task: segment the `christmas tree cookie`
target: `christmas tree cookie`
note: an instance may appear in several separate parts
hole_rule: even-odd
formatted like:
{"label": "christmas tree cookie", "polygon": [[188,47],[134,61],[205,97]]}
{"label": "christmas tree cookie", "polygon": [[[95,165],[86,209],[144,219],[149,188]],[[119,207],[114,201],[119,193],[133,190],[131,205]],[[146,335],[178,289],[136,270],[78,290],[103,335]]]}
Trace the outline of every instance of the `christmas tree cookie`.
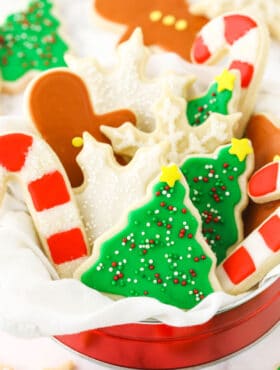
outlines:
{"label": "christmas tree cookie", "polygon": [[214,112],[226,115],[232,113],[236,108],[236,102],[234,105],[234,99],[239,98],[240,94],[240,89],[237,87],[235,87],[236,78],[235,74],[225,69],[220,75],[216,77],[214,82],[210,86],[205,94],[188,101],[186,112],[187,118],[189,125],[194,126],[198,126],[203,124],[208,118],[210,114]]}
{"label": "christmas tree cookie", "polygon": [[253,149],[248,139],[232,139],[232,144],[220,148],[212,155],[204,155],[189,157],[183,164],[181,168],[190,188],[190,199],[201,215],[203,225],[202,230],[205,239],[217,256],[217,262],[219,263],[225,259],[228,249],[241,241],[243,237],[243,230],[241,214],[247,203],[247,199],[246,190],[248,177],[253,169]]}
{"label": "christmas tree cookie", "polygon": [[193,307],[214,291],[219,289],[219,285],[213,273],[215,266],[215,257],[205,242],[200,231],[200,217],[188,199],[188,188],[181,173],[176,165],[171,165],[167,167],[163,167],[161,175],[149,190],[147,198],[129,212],[126,218],[113,229],[103,235],[96,241],[92,257],[78,269],[76,276],[81,278],[82,282],[90,287],[110,295],[132,297],[141,296],[154,297],[164,303],[174,305],[180,308],[189,309]]}
{"label": "christmas tree cookie", "polygon": [[53,5],[51,0],[32,0],[24,11],[10,15],[0,27],[0,68],[3,81],[4,89],[9,92],[16,92],[23,87],[35,72],[42,71],[55,67],[65,66],[64,55],[68,48],[66,44],[59,34],[60,22],[54,15]]}

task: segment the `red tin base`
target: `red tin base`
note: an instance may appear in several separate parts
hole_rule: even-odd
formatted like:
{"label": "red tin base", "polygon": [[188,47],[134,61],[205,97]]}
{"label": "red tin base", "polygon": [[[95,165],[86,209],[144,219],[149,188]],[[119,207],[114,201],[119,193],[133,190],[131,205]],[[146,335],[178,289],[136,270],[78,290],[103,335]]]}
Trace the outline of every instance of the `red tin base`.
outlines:
{"label": "red tin base", "polygon": [[161,324],[130,324],[89,331],[77,334],[56,337],[58,340],[74,350],[93,359],[119,366],[143,369],[173,369],[199,365],[220,359],[245,347],[257,340],[280,320],[280,278],[269,287],[256,297],[234,309],[219,314],[205,324],[191,327],[173,327]]}

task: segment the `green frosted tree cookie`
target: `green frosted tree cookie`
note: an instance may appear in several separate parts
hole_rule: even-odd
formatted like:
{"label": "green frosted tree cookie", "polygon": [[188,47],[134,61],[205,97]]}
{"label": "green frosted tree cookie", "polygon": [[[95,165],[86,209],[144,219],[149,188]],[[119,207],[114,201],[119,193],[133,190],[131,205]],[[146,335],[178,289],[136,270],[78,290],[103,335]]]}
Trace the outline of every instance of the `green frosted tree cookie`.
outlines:
{"label": "green frosted tree cookie", "polygon": [[216,81],[211,84],[208,90],[204,95],[191,100],[187,102],[186,114],[188,122],[191,126],[199,126],[203,124],[207,119],[211,113],[219,113],[225,115],[229,114],[229,105],[234,96],[235,75],[225,69],[220,75],[216,77]]}
{"label": "green frosted tree cookie", "polygon": [[28,72],[33,70],[42,71],[55,67],[65,66],[64,55],[68,48],[65,42],[63,41],[58,32],[60,25],[59,20],[52,15],[53,5],[50,0],[32,0],[25,11],[9,15],[0,27],[0,64],[2,79],[6,82],[16,82]]}
{"label": "green frosted tree cookie", "polygon": [[214,291],[217,284],[213,274],[214,265],[212,253],[205,242],[199,230],[199,216],[189,201],[185,182],[179,180],[184,177],[175,165],[164,167],[159,182],[154,185],[150,199],[140,207],[130,211],[125,223],[115,232],[95,247],[99,251],[97,260],[94,256],[86,264],[86,268],[81,268],[82,272],[81,281],[88,286],[103,292],[121,296],[131,297],[144,296],[156,298],[162,302],[186,309],[192,308],[208,295]]}
{"label": "green frosted tree cookie", "polygon": [[181,169],[188,183],[190,190],[190,199],[201,215],[203,225],[202,232],[207,242],[216,255],[218,264],[226,257],[227,250],[240,240],[242,232],[241,213],[246,204],[247,195],[246,197],[247,178],[253,168],[253,155],[249,154],[253,152],[249,139],[232,139],[232,145],[223,146],[213,155],[204,155],[191,157],[184,162]]}

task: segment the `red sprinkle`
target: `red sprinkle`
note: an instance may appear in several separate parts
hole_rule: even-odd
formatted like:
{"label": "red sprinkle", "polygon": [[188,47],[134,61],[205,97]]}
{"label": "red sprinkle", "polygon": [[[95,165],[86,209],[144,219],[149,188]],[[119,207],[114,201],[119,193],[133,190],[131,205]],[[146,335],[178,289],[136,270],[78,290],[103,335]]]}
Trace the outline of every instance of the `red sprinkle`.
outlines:
{"label": "red sprinkle", "polygon": [[180,211],[184,214],[188,213],[187,212],[187,209],[185,208],[184,208]]}
{"label": "red sprinkle", "polygon": [[197,257],[195,257],[194,260],[195,262],[199,262],[199,258]]}
{"label": "red sprinkle", "polygon": [[167,204],[165,202],[161,202],[160,205],[162,207],[163,207]]}
{"label": "red sprinkle", "polygon": [[114,267],[115,267],[119,264],[116,262],[112,262],[111,266]]}
{"label": "red sprinkle", "polygon": [[179,282],[180,281],[176,278],[173,280],[174,284],[178,284]]}

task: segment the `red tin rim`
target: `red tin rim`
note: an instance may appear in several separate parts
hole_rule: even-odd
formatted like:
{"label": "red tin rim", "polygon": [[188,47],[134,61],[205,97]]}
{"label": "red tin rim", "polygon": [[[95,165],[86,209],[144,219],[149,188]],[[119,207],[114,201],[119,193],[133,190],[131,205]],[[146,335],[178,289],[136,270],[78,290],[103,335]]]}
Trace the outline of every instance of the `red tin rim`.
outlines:
{"label": "red tin rim", "polygon": [[87,331],[82,333],[55,337],[56,339],[77,352],[89,358],[116,366],[143,369],[175,369],[201,365],[221,359],[253,343],[273,327],[280,319],[280,277],[265,290],[248,301],[233,309],[222,312],[204,324],[191,327],[172,327],[164,324],[154,323],[145,324],[141,323],[129,324]]}

